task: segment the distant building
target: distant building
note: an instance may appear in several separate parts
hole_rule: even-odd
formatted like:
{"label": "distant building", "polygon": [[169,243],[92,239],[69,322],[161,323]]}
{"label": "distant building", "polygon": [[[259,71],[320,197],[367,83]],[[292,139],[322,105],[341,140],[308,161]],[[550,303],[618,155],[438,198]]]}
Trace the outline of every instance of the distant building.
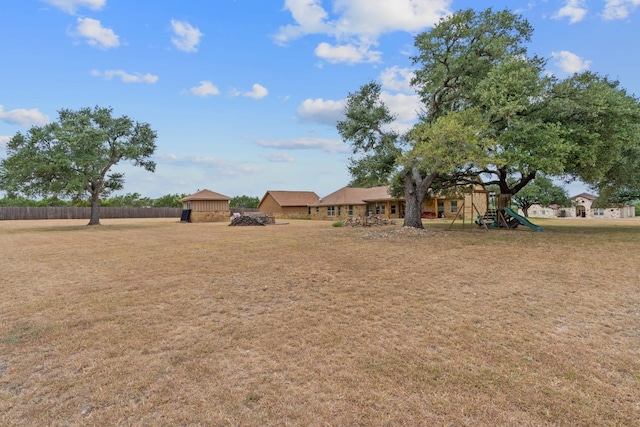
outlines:
{"label": "distant building", "polygon": [[307,219],[311,218],[311,206],[317,203],[319,199],[318,195],[314,192],[310,191],[282,191],[268,190],[260,201],[258,207],[259,211],[264,213],[271,217],[283,219]]}
{"label": "distant building", "polygon": [[231,198],[227,196],[205,189],[179,200],[183,203],[183,209],[190,210],[190,222],[221,222],[230,220],[230,202]]}
{"label": "distant building", "polygon": [[630,204],[616,207],[598,208],[594,208],[593,204],[597,196],[587,193],[581,193],[571,198],[574,202],[574,206],[562,207],[557,205],[543,206],[535,204],[530,207],[528,211],[530,217],[545,218],[555,218],[559,217],[578,218],[596,218],[611,219],[630,218],[635,217],[635,206]]}

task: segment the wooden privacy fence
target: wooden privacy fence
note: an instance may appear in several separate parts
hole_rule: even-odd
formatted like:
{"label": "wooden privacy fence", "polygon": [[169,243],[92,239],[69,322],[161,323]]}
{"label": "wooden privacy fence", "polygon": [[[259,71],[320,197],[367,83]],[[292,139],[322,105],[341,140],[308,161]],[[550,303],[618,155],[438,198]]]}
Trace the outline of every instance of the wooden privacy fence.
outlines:
{"label": "wooden privacy fence", "polygon": [[[0,220],[26,220],[49,219],[89,219],[91,208],[87,207],[0,207]],[[171,208],[167,207],[153,208],[111,207],[100,207],[100,218],[170,218],[174,217],[179,219],[183,208]]]}

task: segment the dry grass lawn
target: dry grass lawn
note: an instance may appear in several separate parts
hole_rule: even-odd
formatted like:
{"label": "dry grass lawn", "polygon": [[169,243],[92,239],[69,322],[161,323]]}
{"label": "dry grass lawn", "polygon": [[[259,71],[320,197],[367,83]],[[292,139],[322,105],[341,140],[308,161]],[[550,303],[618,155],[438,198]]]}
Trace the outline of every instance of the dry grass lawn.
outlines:
{"label": "dry grass lawn", "polygon": [[101,227],[86,227],[86,221],[0,221],[0,426],[500,426],[640,426],[640,220],[539,220],[545,231],[462,229],[437,220],[426,223],[429,231],[403,230],[400,225],[369,229],[332,227],[330,222],[298,221],[267,227],[229,227],[225,224],[183,224],[173,219],[104,220]]}

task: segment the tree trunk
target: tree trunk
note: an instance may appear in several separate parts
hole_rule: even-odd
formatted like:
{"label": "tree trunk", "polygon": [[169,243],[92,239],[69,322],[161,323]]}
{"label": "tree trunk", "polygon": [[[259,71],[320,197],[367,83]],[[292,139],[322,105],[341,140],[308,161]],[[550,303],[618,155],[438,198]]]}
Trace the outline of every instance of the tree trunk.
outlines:
{"label": "tree trunk", "polygon": [[422,223],[421,215],[422,211],[422,201],[416,197],[416,192],[414,191],[409,195],[405,189],[405,214],[404,219],[403,226],[423,229],[424,227]]}
{"label": "tree trunk", "polygon": [[526,216],[528,219],[528,208],[530,207],[522,207],[523,213],[525,218]]}
{"label": "tree trunk", "polygon": [[91,197],[91,205],[90,222],[87,224],[91,226],[94,225],[100,225],[100,201],[98,192],[92,192]]}
{"label": "tree trunk", "polygon": [[415,228],[424,229],[421,216],[422,212],[422,205],[425,197],[433,182],[437,177],[438,173],[433,173],[423,178],[419,171],[415,167],[410,170],[405,170],[403,177],[405,205],[405,213],[403,226]]}

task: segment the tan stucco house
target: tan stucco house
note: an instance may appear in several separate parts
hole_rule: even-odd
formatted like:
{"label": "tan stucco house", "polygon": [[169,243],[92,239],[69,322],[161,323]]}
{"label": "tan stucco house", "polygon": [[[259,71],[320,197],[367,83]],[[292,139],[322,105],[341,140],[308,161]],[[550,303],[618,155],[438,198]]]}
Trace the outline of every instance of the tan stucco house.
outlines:
{"label": "tan stucco house", "polygon": [[535,204],[528,209],[529,217],[548,218],[566,217],[569,218],[589,218],[612,219],[630,218],[635,217],[635,205],[614,206],[603,208],[598,208],[592,207],[597,196],[587,193],[581,193],[571,198],[573,201],[573,206],[564,207],[556,205],[546,206]]}

